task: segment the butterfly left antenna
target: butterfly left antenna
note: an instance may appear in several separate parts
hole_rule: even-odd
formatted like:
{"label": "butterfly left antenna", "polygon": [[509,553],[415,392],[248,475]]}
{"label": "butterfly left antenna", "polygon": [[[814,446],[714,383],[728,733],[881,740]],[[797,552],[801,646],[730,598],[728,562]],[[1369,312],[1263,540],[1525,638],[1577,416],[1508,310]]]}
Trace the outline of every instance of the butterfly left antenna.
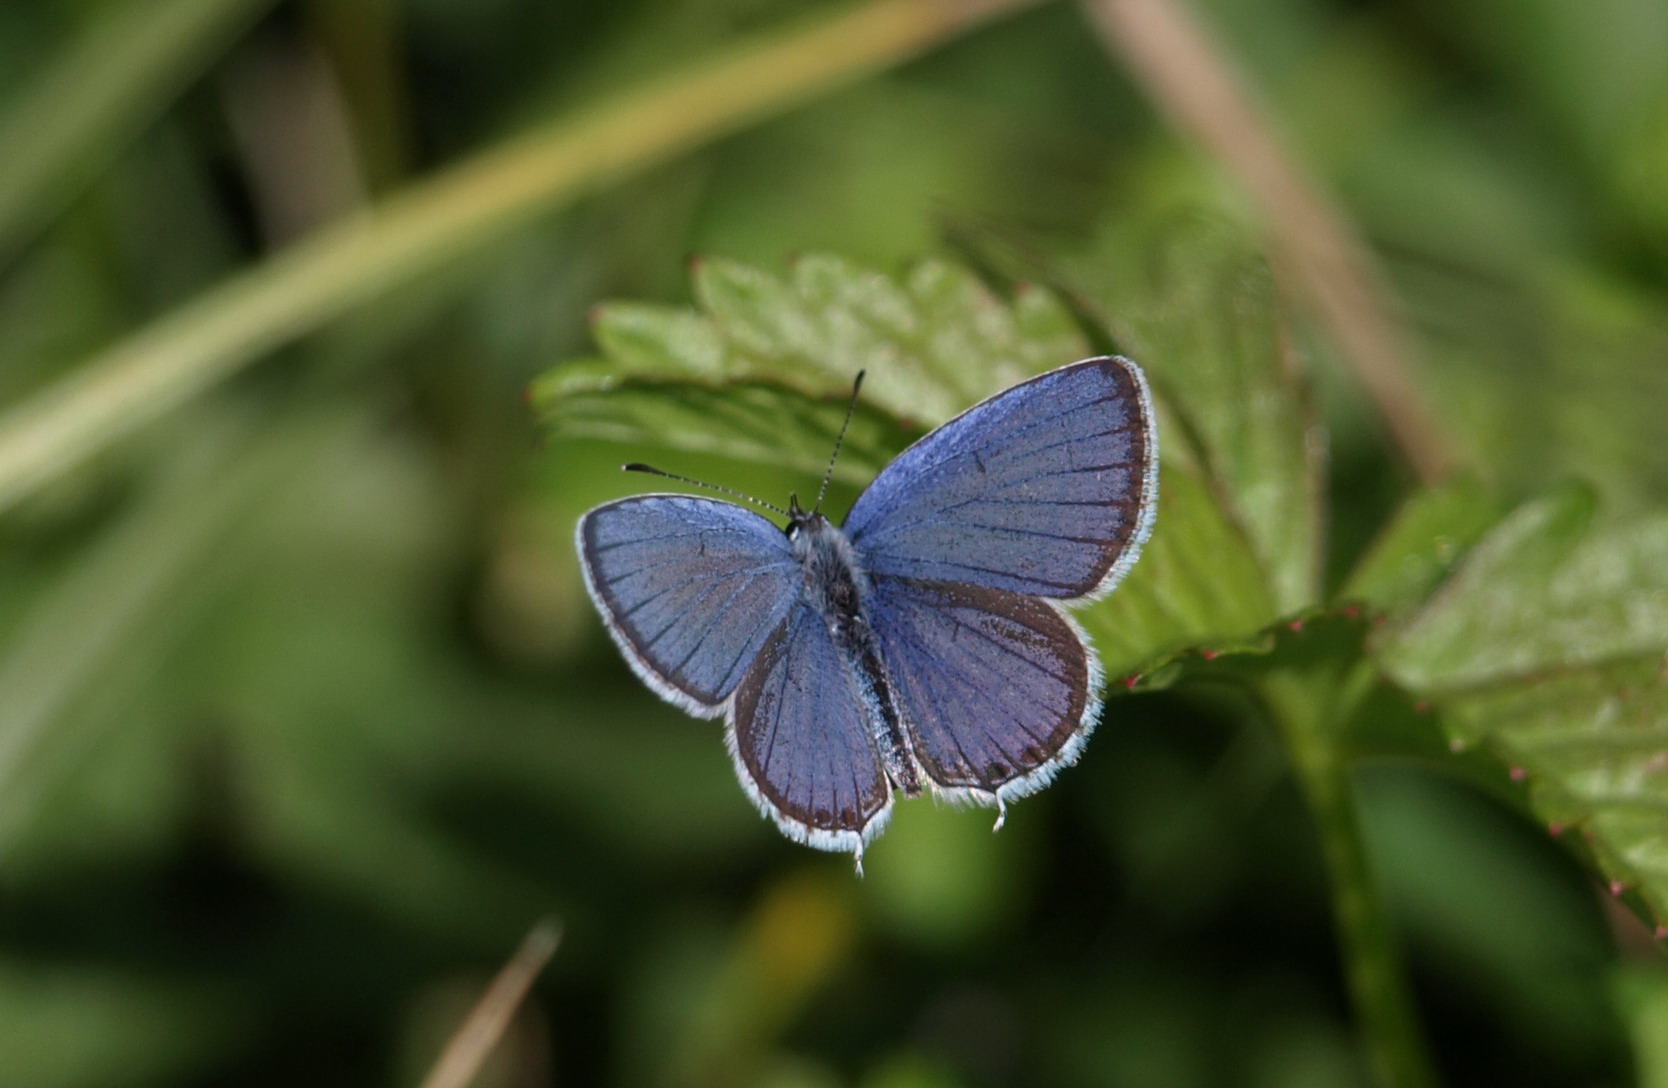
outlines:
{"label": "butterfly left antenna", "polygon": [[862,383],[866,372],[860,370],[855,378],[847,411],[835,444],[813,508],[813,513],[819,512],[827,491],[837,459],[841,450],[846,432],[854,415]]}
{"label": "butterfly left antenna", "polygon": [[714,484],[665,471],[646,464],[633,462],[622,466],[622,471],[646,473],[670,479],[717,492],[725,493],[785,516],[791,516],[787,510],[759,499],[733,488]]}

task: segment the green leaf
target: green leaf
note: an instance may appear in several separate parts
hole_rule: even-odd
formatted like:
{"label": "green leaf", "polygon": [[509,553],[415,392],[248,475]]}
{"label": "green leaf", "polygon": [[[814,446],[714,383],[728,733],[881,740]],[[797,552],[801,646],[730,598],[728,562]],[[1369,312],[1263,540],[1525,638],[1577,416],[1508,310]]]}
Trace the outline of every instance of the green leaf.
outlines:
{"label": "green leaf", "polygon": [[1067,310],[1035,291],[1023,306],[1009,307],[964,269],[938,261],[925,261],[898,280],[827,254],[801,258],[786,281],[731,261],[705,260],[696,267],[695,292],[726,346],[728,373],[786,380],[810,391],[845,392],[859,369],[867,372],[866,398],[902,419],[937,425],[981,398],[1024,378],[1089,353]]}
{"label": "green leaf", "polygon": [[694,270],[700,312],[618,302],[598,307],[593,317],[601,358],[565,363],[546,374],[532,388],[533,405],[556,434],[713,453],[820,474],[834,445],[856,372],[866,371],[864,391],[836,472],[851,483],[866,483],[926,425],[939,424],[977,400],[1027,376],[1090,354],[1069,313],[1050,296],[1033,290],[1010,307],[959,267],[927,261],[898,279],[829,255],[800,258],[786,280],[729,260],[703,259]]}
{"label": "green leaf", "polygon": [[[611,440],[636,448],[654,447],[719,454],[739,460],[793,468],[814,478],[824,471],[847,409],[849,391],[815,398],[795,389],[759,380],[742,380],[723,385],[622,377],[610,360],[585,360],[557,368],[534,384],[532,391],[533,406],[557,435]],[[835,477],[865,484],[915,435],[892,416],[861,402],[850,423]]]}
{"label": "green leaf", "polygon": [[1343,600],[1362,601],[1394,615],[1424,602],[1489,528],[1493,527],[1505,512],[1502,504],[1473,480],[1462,480],[1423,490],[1411,497],[1379,536],[1337,595]]}
{"label": "green leaf", "polygon": [[1200,476],[1184,469],[1165,467],[1160,480],[1160,518],[1142,557],[1121,586],[1111,596],[1080,616],[1094,638],[1108,676],[1132,676],[1152,667],[1154,659],[1197,646],[1209,646],[1213,652],[1260,651],[1262,644],[1254,636],[1273,620],[1275,611],[1261,572],[1248,549],[1233,546],[1239,534]]}
{"label": "green leaf", "polygon": [[593,316],[592,330],[610,365],[621,372],[651,375],[674,374],[695,378],[715,378],[727,376],[722,341],[710,323],[691,310],[635,303],[619,303],[599,308]]}
{"label": "green leaf", "polygon": [[1114,248],[1123,260],[1099,260],[1096,274],[1085,276],[1120,342],[1148,368],[1159,394],[1183,426],[1169,428],[1170,451],[1184,444],[1253,554],[1276,613],[1292,613],[1318,600],[1323,552],[1321,478],[1324,445],[1267,264],[1223,226],[1190,221],[1149,239],[1119,238]]}
{"label": "green leaf", "polygon": [[1482,540],[1458,571],[1385,649],[1385,660],[1403,682],[1422,691],[1438,693],[1522,680],[1553,669],[1565,670],[1640,656],[1660,655],[1668,646],[1668,515],[1593,528],[1593,498],[1585,491],[1569,490],[1523,506]]}
{"label": "green leaf", "polygon": [[[786,278],[725,260],[702,260],[695,268],[696,311],[620,303],[599,307],[595,319],[602,357],[559,365],[533,386],[533,403],[555,434],[710,453],[819,474],[840,426],[852,375],[862,368],[869,376],[838,467],[842,479],[865,484],[916,434],[1021,379],[1091,354],[1074,318],[1053,293],[1027,287],[1002,300],[963,267],[927,260],[895,278],[829,255],[800,258]],[[1082,614],[1111,675],[1131,675],[1170,655],[1202,644],[1217,650],[1261,650],[1260,632],[1283,615],[1314,605],[1320,569],[1318,447],[1311,439],[1306,393],[1287,350],[1266,267],[1220,231],[1151,243],[1153,276],[1128,289],[1132,304],[1120,323],[1160,395],[1161,513],[1143,558],[1117,593]]]}
{"label": "green leaf", "polygon": [[1455,743],[1491,745],[1530,785],[1530,803],[1548,823],[1583,826],[1599,864],[1618,888],[1634,887],[1658,918],[1668,917],[1668,648],[1668,514],[1595,526],[1592,496],[1573,488],[1522,506],[1481,539],[1458,569],[1424,605],[1380,639],[1379,660],[1400,685],[1436,706]]}

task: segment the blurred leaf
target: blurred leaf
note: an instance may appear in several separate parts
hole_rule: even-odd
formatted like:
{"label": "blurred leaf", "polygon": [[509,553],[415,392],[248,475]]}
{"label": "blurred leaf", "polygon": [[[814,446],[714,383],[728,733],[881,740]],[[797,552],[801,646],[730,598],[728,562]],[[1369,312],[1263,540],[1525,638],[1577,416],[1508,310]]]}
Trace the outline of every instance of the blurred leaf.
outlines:
{"label": "blurred leaf", "polygon": [[[814,481],[825,469],[847,407],[850,386],[838,394],[814,398],[781,385],[748,379],[717,385],[625,377],[611,360],[585,360],[553,370],[533,386],[534,406],[558,435],[606,439],[639,448],[653,447],[713,453],[741,460],[798,469]],[[835,476],[856,483],[867,483],[913,435],[893,417],[860,403],[847,435]]]}
{"label": "blurred leaf", "polygon": [[150,663],[178,637],[180,621],[191,614],[188,604],[204,590],[203,565],[239,519],[266,497],[282,474],[295,469],[298,450],[311,449],[321,436],[320,424],[313,419],[260,440],[246,434],[252,423],[236,414],[209,422],[155,489],[95,549],[36,600],[0,656],[0,690],[7,694],[0,706],[0,859],[5,857],[68,770],[86,756],[104,714],[72,715],[88,698],[105,695],[100,679],[130,675],[120,662],[130,656]]}
{"label": "blurred leaf", "polygon": [[1668,1088],[1668,978],[1657,968],[1631,967],[1612,978],[1612,990],[1632,1037],[1639,1088]]}
{"label": "blurred leaf", "polygon": [[0,117],[0,146],[8,149],[0,159],[0,265],[31,230],[50,218],[156,114],[273,0],[169,0],[141,5],[106,5],[102,19],[43,72],[25,95]]}
{"label": "blurred leaf", "polygon": [[765,885],[707,992],[685,1006],[685,1019],[665,1082],[688,1087],[754,1083],[778,1035],[790,1026],[809,1000],[830,981],[851,951],[857,931],[850,884],[823,871],[804,870]]}
{"label": "blurred leaf", "polygon": [[0,1061],[7,1083],[40,1088],[83,1088],[175,1082],[199,1069],[207,1060],[235,1046],[247,1029],[247,1008],[227,994],[76,968],[43,971],[33,965],[0,963]]}
{"label": "blurred leaf", "polygon": [[919,1051],[909,1050],[889,1055],[867,1074],[861,1082],[861,1088],[958,1088],[966,1082],[943,1062]]}
{"label": "blurred leaf", "polygon": [[[0,659],[0,687],[10,699],[0,712],[0,859],[12,876],[59,872],[74,860],[108,864],[113,855],[176,840],[190,813],[191,761],[211,741],[223,755],[212,770],[234,795],[228,814],[259,867],[285,872],[396,920],[492,941],[550,905],[527,881],[440,839],[411,812],[410,795],[425,775],[459,770],[445,727],[480,710],[460,708],[457,670],[443,667],[411,633],[422,629],[419,584],[435,558],[441,505],[424,466],[358,412],[323,408],[245,432],[254,422],[237,412],[201,422],[199,444],[92,554],[40,597]],[[403,791],[387,780],[396,767]]]}
{"label": "blurred leaf", "polygon": [[1392,676],[1412,693],[1435,704],[1456,743],[1488,743],[1532,782],[1531,803],[1546,821],[1583,827],[1602,866],[1619,887],[1636,887],[1657,918],[1668,918],[1668,689],[1668,514],[1594,526],[1591,495],[1572,489],[1524,505],[1481,539],[1453,576],[1424,605],[1382,637],[1378,657]]}
{"label": "blurred leaf", "polygon": [[1212,653],[1259,651],[1263,645],[1259,633],[1277,617],[1261,570],[1238,530],[1199,475],[1166,459],[1161,475],[1159,520],[1140,560],[1114,594],[1079,614],[1093,636],[1109,677],[1135,676],[1159,658],[1206,645]]}
{"label": "blurred leaf", "polygon": [[[1592,481],[1616,509],[1644,509],[1668,499],[1668,445],[1659,441],[1661,404],[1668,400],[1668,311],[1660,293],[1587,266],[1566,255],[1503,256],[1496,245],[1479,258],[1467,247],[1427,252],[1422,261],[1407,261],[1397,268],[1411,318],[1432,342],[1423,372],[1431,388],[1430,399],[1450,421],[1449,431],[1465,446],[1464,461],[1478,466],[1492,485],[1520,496],[1538,493],[1549,480],[1576,478]],[[1512,236],[1533,235],[1519,226]],[[1482,262],[1505,261],[1505,268]]]}
{"label": "blurred leaf", "polygon": [[433,568],[447,557],[447,500],[430,464],[403,435],[388,433],[360,417],[308,441],[297,474],[270,484],[230,550],[238,575],[213,614],[198,623],[178,656],[189,705],[210,716],[225,747],[226,776],[237,785],[235,820],[261,866],[280,871],[404,926],[454,934],[492,947],[552,905],[531,879],[435,832],[420,807],[432,782],[461,776],[456,722],[498,718],[470,700],[464,671],[425,638]]}
{"label": "blurred leaf", "polygon": [[865,864],[866,899],[879,924],[917,946],[944,949],[975,945],[1016,913],[1022,882],[1014,880],[1015,863],[1026,855],[1042,825],[1028,821],[994,835],[990,811],[958,809],[940,805],[900,805],[887,832],[887,849],[876,851]]}
{"label": "blurred leaf", "polygon": [[1314,603],[1319,597],[1323,542],[1322,476],[1326,441],[1315,419],[1287,317],[1282,314],[1267,264],[1224,224],[1188,220],[1168,223],[1161,232],[1131,237],[1128,230],[1097,247],[1098,258],[1071,266],[1083,290],[1107,316],[1114,334],[1151,372],[1155,387],[1183,426],[1167,430],[1171,450],[1184,444],[1256,561],[1274,613],[1289,613]]}
{"label": "blurred leaf", "polygon": [[1602,907],[1583,883],[1569,880],[1572,866],[1510,811],[1456,775],[1433,775],[1413,762],[1368,764],[1358,776],[1365,827],[1377,871],[1410,944],[1429,950],[1423,958],[1426,985],[1450,993],[1470,993],[1504,1016],[1529,1028],[1535,1048],[1549,1054],[1580,1052],[1584,1041],[1602,1037],[1605,1021],[1613,1015],[1605,999],[1604,972],[1614,945],[1602,922]]}
{"label": "blurred leaf", "polygon": [[1668,201],[1664,201],[1661,125],[1668,99],[1668,80],[1660,60],[1668,46],[1668,9],[1654,0],[1605,0],[1589,7],[1572,6],[1553,0],[1470,0],[1460,4],[1424,6],[1438,18],[1435,25],[1450,29],[1470,53],[1539,112],[1538,123],[1551,125],[1586,162],[1608,203],[1661,235],[1668,222]]}
{"label": "blurred leaf", "polygon": [[1477,541],[1504,513],[1503,505],[1476,482],[1464,480],[1421,491],[1410,498],[1380,535],[1337,594],[1341,599],[1370,602],[1372,606],[1395,614],[1423,603]]}

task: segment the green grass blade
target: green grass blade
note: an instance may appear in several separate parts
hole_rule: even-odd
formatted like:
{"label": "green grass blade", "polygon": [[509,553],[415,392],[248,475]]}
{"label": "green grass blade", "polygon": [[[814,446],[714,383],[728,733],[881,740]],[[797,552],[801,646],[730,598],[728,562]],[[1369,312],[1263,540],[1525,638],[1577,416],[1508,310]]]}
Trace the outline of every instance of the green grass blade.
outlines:
{"label": "green grass blade", "polygon": [[91,177],[126,147],[130,139],[265,9],[272,6],[272,0],[167,0],[158,3],[110,5],[111,13],[56,59],[0,119],[0,259],[28,240]]}

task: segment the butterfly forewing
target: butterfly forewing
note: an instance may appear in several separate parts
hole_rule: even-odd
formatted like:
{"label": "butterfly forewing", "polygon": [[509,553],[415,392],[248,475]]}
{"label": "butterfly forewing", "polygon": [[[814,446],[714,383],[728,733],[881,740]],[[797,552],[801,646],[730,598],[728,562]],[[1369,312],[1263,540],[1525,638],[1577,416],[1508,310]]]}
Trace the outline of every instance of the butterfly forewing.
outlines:
{"label": "butterfly forewing", "polygon": [[891,803],[891,790],[875,750],[870,729],[848,670],[822,618],[807,604],[796,605],[770,636],[735,694],[730,739],[739,774],[757,804],[791,838],[825,849],[860,851],[863,842],[878,832]]}
{"label": "butterfly forewing", "polygon": [[1055,769],[1073,760],[1093,723],[1098,704],[1098,682],[1092,657],[1074,626],[1049,602],[1009,592],[965,585],[876,577],[869,602],[897,700],[920,768],[943,792],[966,792],[981,800],[1022,796],[1046,784]]}
{"label": "butterfly forewing", "polygon": [[844,526],[869,573],[965,584],[1066,600],[1109,590],[1132,562],[1151,528],[1157,480],[1152,406],[1140,370],[1126,360],[1109,357],[1089,360],[1049,372],[986,400],[916,442],[887,467],[855,504]]}
{"label": "butterfly forewing", "polygon": [[678,495],[648,495],[625,499],[596,508],[582,518],[576,534],[586,581],[615,639],[636,671],[663,696],[693,713],[715,716],[769,636],[801,594],[801,571],[781,530],[762,516],[729,503]]}

